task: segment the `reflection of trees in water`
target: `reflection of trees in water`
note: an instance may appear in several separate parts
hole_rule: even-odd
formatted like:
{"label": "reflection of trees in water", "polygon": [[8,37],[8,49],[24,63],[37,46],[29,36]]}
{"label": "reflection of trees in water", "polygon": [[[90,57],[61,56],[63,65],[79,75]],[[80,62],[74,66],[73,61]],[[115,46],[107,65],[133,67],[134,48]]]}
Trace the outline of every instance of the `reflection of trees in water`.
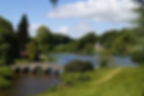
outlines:
{"label": "reflection of trees in water", "polygon": [[116,63],[114,59],[114,57],[111,52],[112,51],[106,50],[102,50],[104,51],[99,52],[99,56],[98,57],[99,63],[100,65],[99,66],[103,68],[104,67],[114,67]]}

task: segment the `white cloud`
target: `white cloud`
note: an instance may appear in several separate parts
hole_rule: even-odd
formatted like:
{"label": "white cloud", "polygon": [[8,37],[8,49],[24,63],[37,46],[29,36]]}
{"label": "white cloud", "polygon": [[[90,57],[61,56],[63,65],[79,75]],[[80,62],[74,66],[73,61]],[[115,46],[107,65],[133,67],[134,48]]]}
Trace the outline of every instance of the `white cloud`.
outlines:
{"label": "white cloud", "polygon": [[69,31],[66,33],[63,34],[73,37],[71,38],[79,38],[85,35],[90,32],[94,31],[96,29],[94,29],[87,23],[83,21],[82,21],[78,23],[74,26],[73,27],[69,27]]}
{"label": "white cloud", "polygon": [[49,13],[48,16],[48,17],[55,18],[83,18],[90,19],[94,21],[98,21],[111,22],[124,22],[132,19],[137,15],[131,10],[137,6],[132,0],[82,0],[71,4],[64,5],[56,10]]}
{"label": "white cloud", "polygon": [[[80,22],[75,26],[76,27],[72,29],[74,29],[76,33],[73,33],[73,37],[74,37],[78,38],[83,36],[90,32],[90,31],[94,31],[94,29],[90,26],[88,26],[90,25],[85,22]],[[75,36],[75,34],[76,34],[76,35]]]}
{"label": "white cloud", "polygon": [[65,26],[63,26],[59,28],[58,31],[58,32],[63,34],[67,34],[69,30],[69,27]]}

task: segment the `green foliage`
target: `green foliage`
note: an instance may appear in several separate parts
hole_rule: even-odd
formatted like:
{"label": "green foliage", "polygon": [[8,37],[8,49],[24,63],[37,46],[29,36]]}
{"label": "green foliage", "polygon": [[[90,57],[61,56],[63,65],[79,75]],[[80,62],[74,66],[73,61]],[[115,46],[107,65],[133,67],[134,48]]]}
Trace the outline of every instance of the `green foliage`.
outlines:
{"label": "green foliage", "polygon": [[131,50],[131,54],[132,60],[141,64],[143,64],[144,62],[144,45],[142,44],[134,46]]}
{"label": "green foliage", "polygon": [[144,36],[144,18],[143,20],[144,16],[144,4],[143,0],[134,0],[139,4],[139,8],[138,6],[135,10],[138,15],[138,18],[136,20],[136,24],[138,25],[134,30],[133,28],[134,32],[135,38],[136,43],[132,47],[130,52],[132,53],[130,54],[132,58],[132,60],[143,65],[144,59],[144,54],[143,56],[144,52],[144,38],[143,40]]}
{"label": "green foliage", "polygon": [[19,43],[19,46],[20,50],[25,50],[27,42],[28,42],[30,37],[29,36],[28,30],[29,26],[27,18],[26,14],[25,16],[24,14],[18,26],[18,30],[16,34],[17,34],[17,38]]}
{"label": "green foliage", "polygon": [[94,69],[94,67],[90,62],[75,60],[77,61],[73,61],[65,65],[64,70],[67,72],[83,72],[90,71]]}
{"label": "green foliage", "polygon": [[46,27],[45,26],[41,26],[37,31],[36,40],[38,43],[39,50],[43,53],[42,54],[48,55],[47,54],[52,50],[53,46],[53,35],[52,35],[50,30]]}
{"label": "green foliage", "polygon": [[130,53],[131,47],[135,45],[136,41],[136,39],[135,35],[132,30],[124,29],[123,31],[122,29],[121,35],[118,37],[117,38],[114,42],[112,48],[113,53],[120,55],[128,55]]}
{"label": "green foliage", "polygon": [[95,33],[91,32],[90,32],[84,36],[78,40],[85,45],[88,44],[95,44],[95,43],[97,40],[98,39]]}
{"label": "green foliage", "polygon": [[[72,86],[60,86],[57,90],[53,91],[49,92],[51,91],[46,92],[37,96],[143,96],[144,90],[143,92],[144,88],[143,84],[144,82],[144,78],[143,74],[144,70],[143,68],[116,68],[112,69],[98,69],[87,74],[90,78],[91,79],[85,82],[77,83]],[[69,80],[73,81],[72,74],[67,73]],[[67,77],[65,75],[63,79],[67,79]],[[75,78],[74,80],[76,80]]]}
{"label": "green foliage", "polygon": [[143,18],[144,16],[144,4],[143,0],[134,0],[138,2],[136,3],[140,6],[139,7],[135,9],[135,11],[138,15],[138,18],[135,20],[137,25],[138,25],[139,28],[143,28],[144,24],[143,22],[144,22]]}
{"label": "green foliage", "polygon": [[31,62],[31,60],[26,58],[20,58],[22,59],[19,58],[15,60],[15,64],[20,65],[21,64],[25,64]]}
{"label": "green foliage", "polygon": [[26,52],[29,59],[33,61],[36,60],[38,60],[38,49],[37,45],[35,41],[31,41],[27,44],[26,48]]}
{"label": "green foliage", "polygon": [[51,57],[47,55],[48,56],[45,55],[43,56],[41,56],[41,60],[45,62],[52,62],[52,63],[58,60],[56,59],[58,58]]}
{"label": "green foliage", "polygon": [[71,86],[84,82],[89,81],[91,79],[91,75],[90,77],[88,72],[86,73],[70,73],[66,74],[68,73],[63,74],[62,78],[63,82],[62,80],[62,85],[65,85],[66,87]]}
{"label": "green foliage", "polygon": [[12,26],[10,22],[6,20],[1,17],[0,18],[0,46],[1,44],[0,49],[0,64],[3,64],[1,65],[12,63],[14,59],[17,55],[18,51],[17,53],[17,43],[15,35],[13,31]]}
{"label": "green foliage", "polygon": [[53,41],[54,39],[54,44],[55,46],[59,45],[63,45],[71,43],[73,41],[70,37],[60,34],[53,34],[53,39],[54,37]]}
{"label": "green foliage", "polygon": [[94,53],[94,44],[87,44],[84,48],[82,53],[90,54]]}
{"label": "green foliage", "polygon": [[13,72],[11,68],[7,67],[0,67],[0,77],[9,77],[13,75]]}
{"label": "green foliage", "polygon": [[54,50],[52,51],[57,52],[64,52],[73,53],[71,52],[78,53],[82,53],[86,54],[93,53],[94,51],[94,45],[97,40],[97,36],[93,33],[92,32],[88,34],[87,34],[83,37],[79,39],[75,40],[72,39],[66,36],[64,36],[57,34],[54,35],[54,45],[55,43]]}
{"label": "green foliage", "polygon": [[5,79],[6,78],[0,77],[0,89],[2,89],[10,87],[11,85],[10,81]]}
{"label": "green foliage", "polygon": [[11,68],[7,67],[2,67],[1,65],[0,70],[0,89],[10,87],[11,85],[10,80],[6,79],[8,78],[12,78],[13,74],[13,72]]}
{"label": "green foliage", "polygon": [[100,35],[99,42],[103,45],[104,45],[105,48],[112,48],[114,41],[119,37],[121,32],[116,30],[113,30],[109,31],[105,33],[101,36]]}
{"label": "green foliage", "polygon": [[75,51],[76,49],[78,53],[92,53],[94,50],[94,46],[98,39],[96,35],[92,32],[88,33],[90,34],[87,34],[75,42],[75,49],[76,47]]}

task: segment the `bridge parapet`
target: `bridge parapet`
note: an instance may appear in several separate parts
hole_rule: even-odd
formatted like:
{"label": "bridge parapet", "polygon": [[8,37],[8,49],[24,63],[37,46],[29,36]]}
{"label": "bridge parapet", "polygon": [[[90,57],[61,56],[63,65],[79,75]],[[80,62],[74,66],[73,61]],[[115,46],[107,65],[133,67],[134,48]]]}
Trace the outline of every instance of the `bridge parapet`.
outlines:
{"label": "bridge parapet", "polygon": [[33,71],[38,69],[39,67],[43,72],[47,72],[51,70],[54,74],[55,71],[57,73],[58,71],[60,75],[61,74],[63,70],[63,67],[59,65],[55,64],[46,63],[42,63],[38,62],[40,63],[33,63],[25,64],[17,65],[13,65],[11,66],[14,71],[17,72],[22,72],[26,70],[30,72],[34,72]]}

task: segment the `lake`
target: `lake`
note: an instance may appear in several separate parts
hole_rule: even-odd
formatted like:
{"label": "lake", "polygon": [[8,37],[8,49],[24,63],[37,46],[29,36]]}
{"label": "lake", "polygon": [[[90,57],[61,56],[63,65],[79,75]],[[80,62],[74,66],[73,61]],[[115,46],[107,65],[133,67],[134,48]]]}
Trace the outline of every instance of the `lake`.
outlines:
{"label": "lake", "polygon": [[57,77],[45,75],[41,75],[27,74],[15,74],[15,75],[14,79],[15,78],[12,82],[12,87],[5,90],[1,90],[0,92],[0,96],[36,96],[34,95],[38,94],[42,93],[46,91],[50,88],[60,83],[60,79]]}
{"label": "lake", "polygon": [[[54,64],[64,65],[71,61],[75,60],[79,60],[91,62],[94,66],[98,67],[99,65],[98,55],[86,55],[72,54],[51,54],[48,56],[55,58],[57,58],[57,61],[53,63],[56,63]],[[132,59],[128,56],[114,56],[112,61],[110,61],[116,65],[114,66],[120,66],[127,67],[136,66],[137,64],[131,60]]]}

